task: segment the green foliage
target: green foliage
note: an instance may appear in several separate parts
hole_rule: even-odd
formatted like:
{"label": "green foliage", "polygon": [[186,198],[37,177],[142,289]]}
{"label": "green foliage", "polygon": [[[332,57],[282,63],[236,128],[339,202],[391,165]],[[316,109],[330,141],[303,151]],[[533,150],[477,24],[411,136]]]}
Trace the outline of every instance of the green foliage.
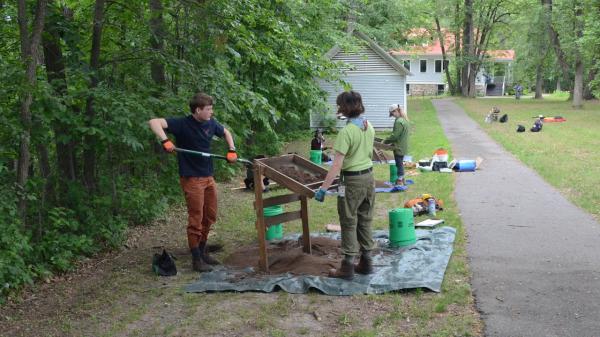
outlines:
{"label": "green foliage", "polygon": [[29,238],[20,231],[21,224],[18,220],[18,217],[14,195],[6,193],[1,193],[0,196],[0,294],[0,304],[4,295],[24,284],[32,283],[32,272],[27,262],[27,257],[32,251]]}

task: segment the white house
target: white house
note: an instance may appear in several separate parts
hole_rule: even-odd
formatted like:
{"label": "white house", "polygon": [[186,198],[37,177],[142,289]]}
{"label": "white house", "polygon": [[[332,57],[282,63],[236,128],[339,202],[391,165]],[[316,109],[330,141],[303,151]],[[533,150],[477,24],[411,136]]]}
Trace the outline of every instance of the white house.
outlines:
{"label": "white house", "polygon": [[[408,48],[389,51],[391,55],[402,63],[413,75],[407,79],[407,91],[409,95],[435,95],[444,93],[447,89],[447,83],[444,69],[449,66],[449,60],[443,63],[441,45],[438,38],[432,36],[426,29],[413,29],[408,36],[412,38],[419,38],[423,43],[414,45]],[[493,50],[486,53],[493,65],[487,69],[482,66],[476,77],[475,83],[480,95],[499,96],[504,95],[506,87],[512,82],[512,63],[515,55],[513,50]],[[446,31],[445,44],[447,58],[452,58],[454,51],[454,36]]]}
{"label": "white house", "polygon": [[[362,97],[365,108],[365,116],[376,129],[383,129],[392,128],[394,119],[389,117],[388,107],[393,103],[400,104],[406,111],[406,78],[412,74],[371,39],[362,32],[355,30],[351,33],[364,42],[357,48],[351,51],[342,50],[339,46],[335,46],[326,55],[334,61],[340,61],[346,64],[343,70],[342,79],[350,85],[352,90],[358,91]],[[320,86],[328,93],[327,98],[329,110],[323,114],[312,114],[310,122],[311,128],[321,127],[326,124],[326,119],[335,119],[335,114],[337,110],[336,97],[345,89],[339,83],[319,81]],[[342,127],[344,122],[338,121],[337,126]]]}

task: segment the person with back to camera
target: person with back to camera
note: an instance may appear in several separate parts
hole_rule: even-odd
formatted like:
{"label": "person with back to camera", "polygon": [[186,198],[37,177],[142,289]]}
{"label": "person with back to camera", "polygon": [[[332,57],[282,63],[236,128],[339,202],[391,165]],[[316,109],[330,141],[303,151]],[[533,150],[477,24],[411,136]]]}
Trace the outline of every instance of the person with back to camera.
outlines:
{"label": "person with back to camera", "polygon": [[403,160],[408,150],[409,124],[408,116],[399,104],[392,104],[389,108],[389,116],[395,118],[392,135],[387,138],[383,143],[393,144],[393,150],[395,162],[397,169],[397,179],[394,183],[397,185],[404,185],[404,171]]}
{"label": "person with back to camera", "polygon": [[[212,271],[211,265],[220,264],[217,260],[207,254],[206,244],[211,227],[216,221],[217,215],[217,190],[215,181],[213,177],[213,167],[212,158],[179,152],[177,154],[180,179],[180,184],[184,193],[188,212],[187,239],[192,258],[192,269],[199,272]],[[190,150],[210,153],[210,147],[213,136],[224,138],[229,148],[226,158],[230,164],[238,161],[232,134],[212,117],[213,113],[213,98],[203,93],[196,93],[188,103],[192,114],[185,117],[160,118],[150,119],[149,125],[154,134],[160,139],[164,150],[170,153],[175,152],[175,145],[166,135],[165,130],[174,135],[177,145],[181,148]]]}
{"label": "person with back to camera", "polygon": [[[364,111],[361,95],[354,91],[345,91],[338,95],[336,102],[338,107],[338,112],[347,118],[347,124],[338,134],[333,148],[335,152],[333,163],[323,183],[316,193],[315,198],[318,202],[323,202],[327,190],[331,185],[336,176],[340,175],[338,190],[337,206],[342,238],[341,243],[343,258],[340,269],[330,271],[330,277],[352,279],[355,272],[362,274],[371,274],[373,270],[371,252],[375,246],[371,229],[375,199],[375,182],[372,170],[372,155],[375,132],[373,127],[362,115]],[[355,267],[354,258],[360,254],[359,262]]]}

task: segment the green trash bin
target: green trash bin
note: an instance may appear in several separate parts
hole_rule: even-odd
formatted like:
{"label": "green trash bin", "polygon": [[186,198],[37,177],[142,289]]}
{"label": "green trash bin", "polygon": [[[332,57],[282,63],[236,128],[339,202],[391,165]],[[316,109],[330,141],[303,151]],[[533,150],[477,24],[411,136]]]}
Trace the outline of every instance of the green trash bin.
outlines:
{"label": "green trash bin", "polygon": [[[283,226],[280,222],[280,224],[274,224],[268,227],[266,231],[266,240],[271,240],[282,239],[283,235]],[[265,207],[263,213],[265,217],[272,217],[283,213],[283,207],[280,205],[274,205],[276,206]]]}
{"label": "green trash bin", "polygon": [[413,210],[410,208],[398,208],[389,211],[389,237],[390,247],[404,247],[416,243],[416,234],[414,225]]}
{"label": "green trash bin", "polygon": [[391,164],[389,165],[390,177],[390,181],[393,185],[395,183],[398,178],[398,174],[397,167],[395,164]]}
{"label": "green trash bin", "polygon": [[310,161],[316,164],[321,165],[322,163],[322,150],[311,150],[310,153]]}

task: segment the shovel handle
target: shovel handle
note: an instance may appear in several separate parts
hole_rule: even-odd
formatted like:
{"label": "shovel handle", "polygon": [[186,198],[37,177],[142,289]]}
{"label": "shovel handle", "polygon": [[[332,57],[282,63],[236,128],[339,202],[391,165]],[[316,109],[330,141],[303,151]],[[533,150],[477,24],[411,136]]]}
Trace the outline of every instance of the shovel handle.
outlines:
{"label": "shovel handle", "polygon": [[[175,151],[178,152],[187,153],[205,157],[213,157],[219,159],[227,160],[228,159],[224,156],[205,152],[195,151],[186,149],[178,148],[176,146]],[[237,161],[238,161],[247,165],[253,165],[253,163],[248,160],[240,158],[239,157]]]}

